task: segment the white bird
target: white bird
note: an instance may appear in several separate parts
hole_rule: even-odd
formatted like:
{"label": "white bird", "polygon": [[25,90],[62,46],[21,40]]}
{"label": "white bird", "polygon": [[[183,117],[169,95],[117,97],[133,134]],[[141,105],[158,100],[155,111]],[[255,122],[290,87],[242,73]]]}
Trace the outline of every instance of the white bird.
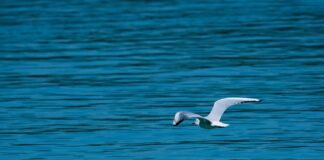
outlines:
{"label": "white bird", "polygon": [[197,114],[191,112],[181,111],[176,113],[173,122],[173,126],[177,126],[178,125],[182,122],[187,119],[194,118],[196,118],[194,124],[206,129],[217,128],[224,128],[229,126],[229,124],[227,124],[220,122],[220,120],[224,112],[231,106],[247,102],[260,102],[261,100],[253,98],[241,98],[231,97],[229,98],[224,98],[216,101],[211,111],[208,116],[204,117],[201,116]]}

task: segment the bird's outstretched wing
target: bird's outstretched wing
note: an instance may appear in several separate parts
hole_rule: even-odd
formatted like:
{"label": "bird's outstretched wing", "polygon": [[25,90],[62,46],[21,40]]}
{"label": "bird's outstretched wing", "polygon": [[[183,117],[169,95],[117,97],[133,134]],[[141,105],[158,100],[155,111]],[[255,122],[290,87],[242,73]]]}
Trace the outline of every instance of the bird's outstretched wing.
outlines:
{"label": "bird's outstretched wing", "polygon": [[226,110],[228,108],[231,106],[238,104],[244,103],[247,102],[260,102],[260,100],[259,99],[249,98],[240,98],[234,97],[232,98],[227,98],[221,99],[215,102],[213,107],[211,111],[207,117],[206,118],[211,121],[219,121],[221,118],[223,114]]}
{"label": "bird's outstretched wing", "polygon": [[194,118],[202,117],[200,115],[190,112],[184,111],[180,111],[176,113],[174,118],[173,125],[176,126],[180,124],[182,122],[187,119]]}

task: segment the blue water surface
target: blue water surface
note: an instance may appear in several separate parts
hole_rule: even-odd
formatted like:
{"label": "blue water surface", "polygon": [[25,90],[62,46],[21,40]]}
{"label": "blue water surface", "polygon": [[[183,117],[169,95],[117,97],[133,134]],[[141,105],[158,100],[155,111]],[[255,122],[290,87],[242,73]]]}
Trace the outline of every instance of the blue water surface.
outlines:
{"label": "blue water surface", "polygon": [[[0,159],[7,160],[22,159],[27,160],[108,159],[183,159],[187,160],[208,159],[324,159],[324,2],[320,0],[218,0],[176,0],[158,1],[144,0],[122,1],[76,0],[57,1],[53,0],[1,0],[0,6]],[[191,125],[192,121],[186,121],[178,127],[172,127],[172,120],[175,112],[182,110],[195,112],[207,116],[215,100],[225,97],[249,97],[262,99],[263,103],[253,104],[244,104],[232,107],[223,115],[222,122],[231,124],[228,128],[207,130]]]}

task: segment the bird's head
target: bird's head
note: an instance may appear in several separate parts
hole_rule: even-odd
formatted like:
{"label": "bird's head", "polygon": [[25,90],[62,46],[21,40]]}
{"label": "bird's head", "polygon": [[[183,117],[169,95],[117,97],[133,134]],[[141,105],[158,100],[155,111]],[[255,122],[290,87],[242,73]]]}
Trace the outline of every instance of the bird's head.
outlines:
{"label": "bird's head", "polygon": [[196,119],[192,124],[200,126],[199,125],[199,121],[200,123],[199,119]]}

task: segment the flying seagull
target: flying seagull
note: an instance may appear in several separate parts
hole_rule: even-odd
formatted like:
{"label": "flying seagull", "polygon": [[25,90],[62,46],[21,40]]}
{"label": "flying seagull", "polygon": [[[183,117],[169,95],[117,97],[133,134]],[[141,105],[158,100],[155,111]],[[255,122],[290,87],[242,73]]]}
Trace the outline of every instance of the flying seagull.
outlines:
{"label": "flying seagull", "polygon": [[243,98],[232,97],[228,98],[224,98],[216,101],[211,111],[208,116],[204,117],[194,113],[185,111],[180,111],[176,113],[173,122],[173,126],[177,126],[178,125],[182,122],[187,119],[194,118],[196,119],[194,123],[194,124],[206,129],[217,128],[224,128],[229,126],[229,124],[227,124],[220,122],[220,120],[224,112],[231,106],[243,103],[250,102],[259,102],[262,100],[251,98]]}

